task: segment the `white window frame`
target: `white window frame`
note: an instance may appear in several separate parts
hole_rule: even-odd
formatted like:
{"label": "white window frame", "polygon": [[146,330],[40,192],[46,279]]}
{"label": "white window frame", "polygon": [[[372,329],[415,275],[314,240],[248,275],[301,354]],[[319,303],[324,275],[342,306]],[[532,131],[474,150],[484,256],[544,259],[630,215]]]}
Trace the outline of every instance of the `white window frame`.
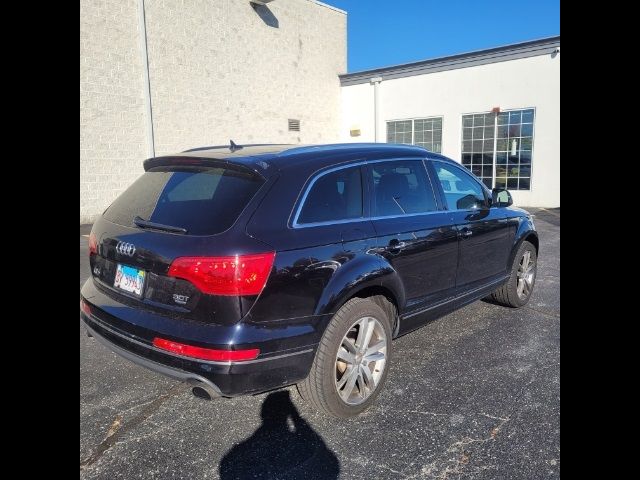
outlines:
{"label": "white window frame", "polygon": [[[513,111],[534,110],[534,116],[532,138],[531,161],[530,185],[528,190],[514,190],[516,191],[529,192],[533,191],[533,186],[534,171],[533,167],[535,155],[534,156],[535,144],[535,134],[537,119],[537,107],[527,106],[529,107],[520,107],[505,109],[501,109],[499,113],[504,113]],[[465,168],[466,168],[462,163],[462,147],[464,139],[464,132],[463,117],[470,115],[480,115],[489,113],[493,113],[490,111],[478,111],[474,112],[465,112],[460,114],[459,124],[460,128],[459,141],[458,145],[460,146],[460,159],[459,163]],[[494,120],[494,137],[493,156],[492,179],[492,188],[495,188],[496,175],[497,139],[497,114]]]}
{"label": "white window frame", "polygon": [[441,148],[440,152],[433,152],[436,153],[442,154],[444,141],[444,115],[435,115],[426,117],[422,116],[420,117],[402,118],[385,120],[386,131],[385,132],[385,138],[389,137],[388,136],[388,124],[391,122],[396,122],[411,121],[411,145],[415,145],[415,120],[427,120],[440,119],[442,127],[441,129],[442,135],[441,144]]}

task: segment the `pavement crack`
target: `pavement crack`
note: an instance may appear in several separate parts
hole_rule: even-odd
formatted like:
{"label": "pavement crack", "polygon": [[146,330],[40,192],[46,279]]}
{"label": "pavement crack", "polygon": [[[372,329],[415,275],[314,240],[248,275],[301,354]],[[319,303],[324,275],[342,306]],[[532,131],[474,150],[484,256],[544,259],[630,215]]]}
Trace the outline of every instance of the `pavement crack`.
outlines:
{"label": "pavement crack", "polygon": [[438,416],[452,416],[449,414],[443,413],[439,413],[423,411],[410,410],[406,412],[409,413],[411,413],[427,415]]}
{"label": "pavement crack", "polygon": [[122,415],[118,415],[111,426],[105,438],[96,448],[90,456],[80,462],[80,469],[85,470],[99,460],[103,455],[129,432],[143,422],[159,409],[162,404],[172,397],[181,392],[185,388],[183,384],[177,384],[148,404],[135,416],[129,421],[122,424]]}
{"label": "pavement crack", "polygon": [[552,313],[542,310],[537,309],[530,306],[526,306],[523,308],[525,308],[548,317],[553,318],[559,319],[561,315],[553,313]]}
{"label": "pavement crack", "polygon": [[394,473],[397,476],[404,478],[409,478],[401,471],[396,470],[382,463],[377,463],[372,461],[367,458],[359,456],[356,456],[350,459],[353,463],[363,467],[370,465],[372,465],[377,468]]}
{"label": "pavement crack", "polygon": [[122,424],[123,416],[119,414],[120,415],[117,415],[114,421],[109,429],[107,433],[106,438],[110,437],[116,433],[120,428]]}
{"label": "pavement crack", "polygon": [[479,414],[488,418],[498,420],[505,421],[509,420],[509,418],[505,418],[493,416],[483,413],[479,413]]}
{"label": "pavement crack", "polygon": [[[461,476],[463,473],[464,468],[469,464],[472,454],[477,451],[474,446],[487,444],[489,442],[494,442],[503,426],[509,421],[516,410],[518,402],[524,395],[528,387],[534,382],[536,375],[534,374],[521,388],[514,397],[513,406],[507,413],[505,417],[492,416],[485,413],[478,414],[499,422],[489,431],[488,437],[475,438],[467,436],[453,442],[432,461],[410,476],[404,475],[404,479],[425,478],[431,478],[441,480],[447,480],[453,475]],[[430,413],[428,412],[415,412],[418,413]]]}

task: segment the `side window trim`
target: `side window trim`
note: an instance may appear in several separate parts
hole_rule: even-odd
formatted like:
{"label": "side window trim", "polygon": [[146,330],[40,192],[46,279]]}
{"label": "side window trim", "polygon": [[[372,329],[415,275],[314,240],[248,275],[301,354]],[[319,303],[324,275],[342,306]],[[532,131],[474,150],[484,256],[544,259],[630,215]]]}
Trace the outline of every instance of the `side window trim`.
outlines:
{"label": "side window trim", "polygon": [[[429,158],[435,174],[435,164],[439,163],[447,165],[451,165],[454,169],[458,169],[462,173],[467,175],[480,187],[484,197],[484,208],[490,208],[488,190],[482,181],[479,181],[477,177],[470,171],[463,166],[459,165],[454,162],[449,162],[441,160],[437,158]],[[470,211],[474,209],[457,209],[449,210],[443,188],[442,187],[438,181],[438,190],[441,196],[443,204],[443,208],[447,211],[451,212],[460,211]]]}
{"label": "side window trim", "polygon": [[428,158],[423,159],[423,164],[425,169],[436,201],[437,211],[447,211],[447,206],[444,200],[442,189],[439,181],[434,181],[438,178],[434,167],[432,159],[427,157]]}
{"label": "side window trim", "polygon": [[[446,203],[443,199],[439,182],[433,182],[434,174],[426,164],[433,161],[428,157],[399,157],[393,158],[370,160],[363,160],[349,163],[314,172],[307,181],[293,208],[290,222],[288,224],[289,228],[297,229],[328,225],[360,222],[367,220],[375,220],[437,214],[447,210]],[[373,194],[368,165],[392,161],[421,161],[431,186],[436,204],[437,210],[424,212],[383,216],[372,216],[371,198]],[[323,176],[335,171],[360,166],[363,200],[363,216],[358,218],[299,224],[298,220],[305,202],[315,182]],[[436,193],[437,188],[440,194]]]}
{"label": "side window trim", "polygon": [[[316,172],[312,174],[305,184],[304,192],[295,205],[295,213],[291,222],[290,227],[295,229],[306,228],[324,225],[328,225],[357,222],[369,219],[368,208],[365,207],[365,203],[368,196],[366,192],[365,181],[362,170],[366,164],[365,160],[353,163],[347,163]],[[353,167],[359,167],[360,173],[362,192],[362,205],[363,209],[361,217],[355,218],[307,223],[300,224],[298,221],[305,203],[310,192],[314,185],[319,179],[328,174]]]}

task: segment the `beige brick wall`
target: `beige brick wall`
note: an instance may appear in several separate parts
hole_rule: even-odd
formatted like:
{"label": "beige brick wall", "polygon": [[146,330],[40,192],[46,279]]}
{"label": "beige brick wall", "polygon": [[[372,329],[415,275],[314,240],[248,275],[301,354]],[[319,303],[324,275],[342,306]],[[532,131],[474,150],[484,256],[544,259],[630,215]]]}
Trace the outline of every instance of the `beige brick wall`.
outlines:
{"label": "beige brick wall", "polygon": [[81,0],[80,49],[80,223],[92,221],[117,195],[139,175],[142,170],[140,163],[146,153],[146,140],[144,124],[143,83],[142,58],[140,54],[136,0]]}
{"label": "beige brick wall", "polygon": [[[156,155],[174,153],[191,147],[227,143],[231,138],[237,143],[324,143],[339,141],[340,89],[338,74],[346,72],[346,14],[310,0],[275,0],[266,7],[254,9],[248,0],[145,0],[150,85]],[[146,156],[144,89],[136,0],[105,2],[81,0],[81,222],[90,221],[142,172],[141,162]],[[301,120],[301,132],[289,132],[287,126],[289,117]]]}

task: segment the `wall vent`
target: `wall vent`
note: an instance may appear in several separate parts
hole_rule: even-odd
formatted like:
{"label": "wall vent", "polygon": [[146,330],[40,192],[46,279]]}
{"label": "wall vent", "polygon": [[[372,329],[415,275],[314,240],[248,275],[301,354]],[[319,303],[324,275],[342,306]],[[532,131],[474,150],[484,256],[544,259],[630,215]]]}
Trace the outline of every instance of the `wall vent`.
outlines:
{"label": "wall vent", "polygon": [[288,119],[288,130],[290,131],[294,131],[299,132],[300,130],[300,120],[298,119]]}

